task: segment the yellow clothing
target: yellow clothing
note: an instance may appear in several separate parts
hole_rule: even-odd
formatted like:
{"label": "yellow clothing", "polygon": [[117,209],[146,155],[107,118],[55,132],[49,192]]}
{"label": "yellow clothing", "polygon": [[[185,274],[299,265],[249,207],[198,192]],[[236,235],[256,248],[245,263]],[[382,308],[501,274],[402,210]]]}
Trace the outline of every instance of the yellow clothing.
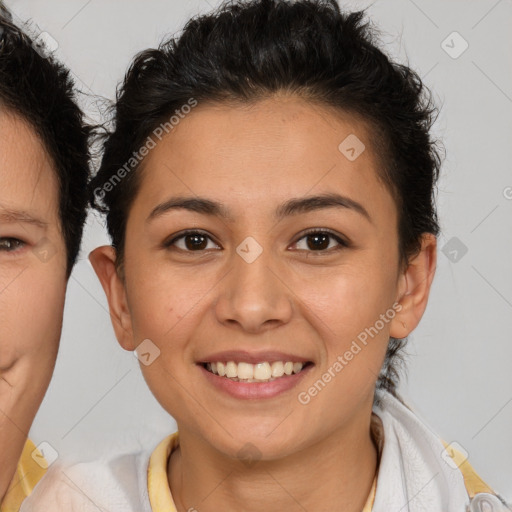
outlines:
{"label": "yellow clothing", "polygon": [[[465,457],[455,449],[451,448],[449,455],[454,460],[462,474],[463,474],[465,486],[469,496],[472,498],[479,493],[486,493],[493,494],[494,492],[481,478],[476,472]],[[443,441],[443,444],[447,449],[449,445]]]}
{"label": "yellow clothing", "polygon": [[[169,457],[173,450],[177,448],[179,441],[178,433],[174,433],[163,440],[157,447],[151,455],[148,468],[148,491],[152,512],[177,512],[177,510],[170,491],[167,475],[167,466]],[[376,489],[377,477],[373,482],[371,490],[362,512],[371,512]]]}
{"label": "yellow clothing", "polygon": [[[151,455],[148,466],[148,491],[152,512],[177,512],[175,504],[173,500],[168,481],[167,470],[169,458],[171,454],[179,445],[179,438],[178,431],[161,441]],[[372,436],[378,450],[379,456],[382,450],[383,442],[383,434],[382,425],[378,416],[372,414],[371,430]],[[375,476],[369,495],[363,508],[362,512],[371,512],[375,496],[377,481],[377,474]]]}
{"label": "yellow clothing", "polygon": [[[463,455],[454,450],[455,443],[446,445],[406,407],[388,392],[382,392],[371,420],[371,435],[377,449],[378,469],[362,512],[388,512],[408,509],[412,512],[480,512],[485,509],[494,512],[511,511],[500,496],[494,493],[476,474]],[[151,453],[145,450],[112,458],[64,467],[53,465],[46,476],[23,503],[21,512],[97,512],[101,510],[112,512],[177,512],[168,481],[169,456],[179,445],[179,437],[176,433],[167,437]]]}
{"label": "yellow clothing", "polygon": [[0,505],[0,512],[18,512],[23,500],[28,497],[36,485],[43,476],[46,470],[42,468],[47,464],[38,463],[32,458],[33,454],[36,459],[44,462],[43,456],[31,441],[27,439],[14,476],[4,497]]}
{"label": "yellow clothing", "polygon": [[177,448],[179,442],[178,431],[161,441],[153,452],[150,458],[148,468],[148,487],[149,499],[151,506],[153,512],[177,512],[170,490],[167,475],[167,465],[169,457],[173,450]]}
{"label": "yellow clothing", "polygon": [[[170,455],[179,446],[179,436],[177,432],[162,440],[151,455],[148,466],[148,491],[152,512],[177,512],[168,483],[167,468]],[[467,460],[458,452],[452,449],[450,455],[458,465],[463,476],[468,495],[472,498],[478,493],[493,493],[492,489],[479,477]],[[372,414],[371,429],[372,437],[376,445],[379,458],[382,452],[384,437],[382,422],[376,414]],[[374,504],[377,484],[377,475],[376,473],[369,495],[363,508],[362,512],[371,512]]]}

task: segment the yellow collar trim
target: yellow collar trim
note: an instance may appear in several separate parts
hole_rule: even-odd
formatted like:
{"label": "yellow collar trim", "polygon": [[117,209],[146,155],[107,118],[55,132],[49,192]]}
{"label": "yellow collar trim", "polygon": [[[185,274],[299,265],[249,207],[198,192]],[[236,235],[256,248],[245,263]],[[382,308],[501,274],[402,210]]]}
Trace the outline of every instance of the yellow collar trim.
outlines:
{"label": "yellow collar trim", "polygon": [[489,487],[475,471],[468,461],[468,459],[462,454],[444,441],[441,441],[447,450],[448,454],[454,461],[461,472],[464,479],[464,483],[467,491],[470,498],[472,498],[479,493],[484,493],[495,494],[493,490]]}
{"label": "yellow collar trim", "polygon": [[[177,432],[163,439],[153,452],[150,458],[148,468],[148,493],[152,511],[155,512],[178,512],[172,496],[168,481],[167,470],[169,458],[172,452],[179,444],[179,434]],[[372,487],[362,512],[371,512],[375,497],[377,482],[377,474],[374,479]]]}
{"label": "yellow collar trim", "polygon": [[36,485],[44,475],[47,470],[43,467],[32,458],[32,455],[40,461],[44,461],[43,456],[31,441],[27,439],[18,464],[16,472],[0,505],[0,512],[18,512],[24,499],[29,496]]}
{"label": "yellow collar trim", "polygon": [[162,440],[153,452],[150,458],[148,468],[148,491],[152,512],[178,512],[172,497],[168,481],[167,472],[167,468],[169,457],[173,450],[178,446],[179,442],[178,431]]}
{"label": "yellow collar trim", "polygon": [[365,504],[363,508],[362,512],[371,512],[372,510],[375,498],[377,482],[377,475],[376,475],[373,482],[369,495]]}

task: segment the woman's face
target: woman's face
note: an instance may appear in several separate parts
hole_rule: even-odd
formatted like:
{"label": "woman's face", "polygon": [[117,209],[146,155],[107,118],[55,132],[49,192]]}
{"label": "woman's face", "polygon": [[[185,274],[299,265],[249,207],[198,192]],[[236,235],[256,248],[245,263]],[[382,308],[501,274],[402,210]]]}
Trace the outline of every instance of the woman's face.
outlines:
{"label": "woman's face", "polygon": [[[381,367],[405,281],[399,271],[397,209],[390,193],[378,178],[379,157],[372,152],[365,125],[348,115],[343,116],[295,98],[267,99],[252,106],[199,105],[152,150],[143,163],[141,187],[130,210],[126,231],[124,283],[119,283],[120,324],[115,331],[124,348],[138,350],[145,379],[162,406],[176,419],[179,428],[232,457],[253,450],[262,458],[273,459],[296,452],[330,436],[367,430],[375,383]],[[236,379],[213,374],[210,362],[219,373],[226,371]],[[296,374],[283,374],[290,366],[294,362]],[[273,372],[277,377],[262,383]],[[239,381],[251,377],[259,382]]]}
{"label": "woman's face", "polygon": [[61,328],[66,285],[66,250],[61,231],[58,210],[58,186],[53,165],[44,147],[30,125],[19,117],[3,111],[0,115],[0,408],[3,413],[0,418],[0,440],[10,440],[2,449],[2,453],[13,452],[15,447],[24,441],[50,380],[56,357]]}

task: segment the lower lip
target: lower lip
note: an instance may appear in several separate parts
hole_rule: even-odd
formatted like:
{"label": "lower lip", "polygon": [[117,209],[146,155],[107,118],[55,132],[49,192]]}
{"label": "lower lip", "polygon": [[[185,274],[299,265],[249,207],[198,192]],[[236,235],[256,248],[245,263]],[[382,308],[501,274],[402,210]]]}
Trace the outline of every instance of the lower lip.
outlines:
{"label": "lower lip", "polygon": [[280,377],[268,382],[255,382],[251,383],[238,381],[234,381],[228,378],[219,376],[205,369],[202,365],[198,365],[207,379],[216,387],[222,391],[236,398],[243,399],[262,399],[275,397],[290,390],[296,386],[309,371],[314,366],[310,364],[298,373],[287,376]]}

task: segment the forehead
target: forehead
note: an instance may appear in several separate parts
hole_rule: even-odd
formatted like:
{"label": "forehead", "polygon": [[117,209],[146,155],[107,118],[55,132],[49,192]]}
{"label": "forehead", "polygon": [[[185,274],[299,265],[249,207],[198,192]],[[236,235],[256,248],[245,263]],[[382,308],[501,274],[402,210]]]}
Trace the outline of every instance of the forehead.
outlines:
{"label": "forehead", "polygon": [[0,207],[6,205],[10,208],[30,211],[48,221],[53,220],[57,212],[58,194],[58,184],[53,163],[40,139],[30,124],[21,117],[8,111],[1,109],[0,117]]}
{"label": "forehead", "polygon": [[349,195],[355,200],[368,202],[370,210],[380,202],[388,209],[394,205],[390,195],[378,176],[379,159],[370,141],[370,129],[360,118],[293,97],[265,99],[251,105],[229,104],[200,104],[181,120],[150,152],[141,166],[142,180],[139,196],[146,202],[159,202],[171,193],[216,197],[220,201],[240,206],[247,214],[247,202],[261,205],[310,193],[338,192]]}

